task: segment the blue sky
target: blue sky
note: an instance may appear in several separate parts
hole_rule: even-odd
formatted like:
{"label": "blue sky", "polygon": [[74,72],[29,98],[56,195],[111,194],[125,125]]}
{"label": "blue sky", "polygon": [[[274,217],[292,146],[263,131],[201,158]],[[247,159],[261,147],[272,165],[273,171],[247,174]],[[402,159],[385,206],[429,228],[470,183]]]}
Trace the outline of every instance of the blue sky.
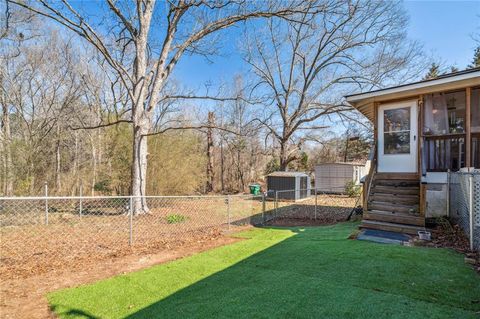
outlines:
{"label": "blue sky", "polygon": [[417,39],[423,43],[427,54],[431,54],[435,58],[444,62],[446,66],[455,65],[461,69],[465,68],[471,61],[475,44],[471,36],[474,32],[480,33],[480,0],[475,1],[409,1],[405,2],[405,7],[410,17],[410,22],[408,31],[410,38]]}
{"label": "blue sky", "polygon": [[[423,45],[427,55],[441,62],[445,68],[454,65],[460,69],[464,69],[472,60],[475,43],[471,36],[475,32],[480,34],[480,0],[475,1],[407,1],[403,3],[410,18],[408,32],[410,38],[420,41]],[[200,57],[185,57],[177,67],[175,71],[175,76],[188,87],[193,89],[202,88],[206,82],[217,83],[223,79],[228,81],[233,75],[248,70],[241,61],[241,57],[234,49],[239,40],[235,32],[229,32],[224,33],[225,38],[224,56],[215,58],[215,63],[211,64]]]}

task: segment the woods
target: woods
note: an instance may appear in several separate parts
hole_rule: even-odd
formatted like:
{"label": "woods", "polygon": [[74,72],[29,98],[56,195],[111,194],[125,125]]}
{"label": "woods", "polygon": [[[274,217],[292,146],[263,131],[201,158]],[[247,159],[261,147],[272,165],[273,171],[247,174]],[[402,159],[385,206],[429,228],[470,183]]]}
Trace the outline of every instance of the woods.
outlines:
{"label": "woods", "polygon": [[[138,196],[149,194],[181,194],[244,191],[250,182],[261,180],[267,171],[292,169],[309,170],[315,161],[363,160],[368,152],[370,135],[369,128],[342,99],[346,93],[398,83],[417,74],[412,70],[420,65],[421,51],[418,44],[405,38],[406,15],[398,4],[369,1],[287,1],[283,2],[217,1],[137,1],[131,4],[109,0],[91,7],[75,2],[25,1],[7,0],[5,7],[5,22],[1,49],[2,161],[1,182],[3,195],[40,195],[46,181],[52,194],[64,195],[83,194],[130,194]],[[236,50],[248,68],[244,74],[228,74],[226,82],[216,83],[212,91],[187,88],[174,72],[179,62],[196,55],[210,60],[221,54],[226,30],[233,27],[241,31],[236,39]],[[135,213],[149,212],[146,203],[140,197],[134,204]],[[344,137],[344,132],[353,125],[357,126]]]}

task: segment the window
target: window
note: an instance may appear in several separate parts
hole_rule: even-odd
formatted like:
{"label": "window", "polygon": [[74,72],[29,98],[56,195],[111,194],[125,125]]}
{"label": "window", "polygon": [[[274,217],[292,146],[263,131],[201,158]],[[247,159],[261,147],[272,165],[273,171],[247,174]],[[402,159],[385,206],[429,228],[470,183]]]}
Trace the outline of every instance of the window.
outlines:
{"label": "window", "polygon": [[410,154],[410,107],[406,107],[404,108],[400,108],[388,110],[384,110],[384,154]]}

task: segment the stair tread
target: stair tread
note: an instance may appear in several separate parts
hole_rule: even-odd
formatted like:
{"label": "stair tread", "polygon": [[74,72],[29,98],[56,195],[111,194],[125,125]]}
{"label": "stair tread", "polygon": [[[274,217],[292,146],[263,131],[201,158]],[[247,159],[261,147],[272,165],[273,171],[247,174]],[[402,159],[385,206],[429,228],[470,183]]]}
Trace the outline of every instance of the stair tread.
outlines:
{"label": "stair tread", "polygon": [[403,213],[394,213],[386,211],[369,210],[364,213],[363,220],[369,220],[394,223],[409,225],[424,226],[425,224],[425,220],[423,216]]}
{"label": "stair tread", "polygon": [[409,208],[415,208],[415,206],[418,206],[418,202],[417,204],[409,204],[395,203],[382,201],[374,200],[370,200],[369,199],[368,204],[370,204],[387,205],[396,207]]}
{"label": "stair tread", "polygon": [[420,176],[416,173],[378,173],[378,172],[374,175],[374,179],[391,179],[408,180],[412,180],[416,181],[420,180]]}
{"label": "stair tread", "polygon": [[396,216],[412,218],[420,219],[424,219],[425,218],[419,215],[415,215],[403,213],[393,213],[388,211],[378,210],[367,210],[367,213],[372,214],[378,214],[385,215]]}
{"label": "stair tread", "polygon": [[400,228],[413,229],[424,230],[425,228],[426,227],[412,225],[408,225],[395,223],[378,221],[370,220],[362,220],[362,224],[378,225],[385,226],[399,227]]}
{"label": "stair tread", "polygon": [[416,186],[405,186],[387,185],[379,185],[373,184],[372,187],[373,188],[397,189],[419,189],[419,186],[415,185]]}
{"label": "stair tread", "polygon": [[[405,180],[398,180],[382,179],[378,179],[380,180],[376,180],[372,183],[375,185],[389,186],[400,187],[411,187],[418,186],[420,182],[419,181]],[[381,185],[384,184],[386,185]]]}
{"label": "stair tread", "polygon": [[369,196],[369,201],[385,202],[402,204],[407,205],[418,205],[419,201],[418,197],[407,198],[395,196],[381,196],[373,194],[374,195]]}
{"label": "stair tread", "polygon": [[391,196],[408,199],[413,198],[419,198],[419,194],[395,194],[379,192],[374,192],[374,190],[372,187],[371,192],[372,196],[375,195],[383,196],[387,196],[391,197]]}
{"label": "stair tread", "polygon": [[414,211],[418,210],[419,205],[418,204],[408,205],[399,204],[388,202],[381,202],[369,201],[367,204],[367,210],[377,210],[388,211],[397,213],[401,212],[406,213],[410,213],[413,209]]}
{"label": "stair tread", "polygon": [[420,191],[419,187],[403,187],[383,186],[372,186],[371,191],[372,194],[377,193],[398,194],[406,194],[419,195]]}

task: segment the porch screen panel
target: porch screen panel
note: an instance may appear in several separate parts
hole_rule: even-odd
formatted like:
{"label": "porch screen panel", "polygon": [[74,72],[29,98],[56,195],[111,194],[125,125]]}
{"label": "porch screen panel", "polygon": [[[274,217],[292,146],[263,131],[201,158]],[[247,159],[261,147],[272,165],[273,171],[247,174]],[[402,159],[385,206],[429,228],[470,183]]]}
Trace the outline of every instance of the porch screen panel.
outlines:
{"label": "porch screen panel", "polygon": [[446,98],[444,94],[432,94],[425,96],[425,116],[424,131],[425,135],[440,135],[449,133],[449,123],[447,106],[447,102]]}
{"label": "porch screen panel", "polygon": [[454,92],[430,94],[425,96],[423,130],[425,138],[425,143],[424,147],[427,155],[426,162],[427,171],[445,171],[449,169],[456,171],[465,165],[465,127],[466,95],[464,90]]}
{"label": "porch screen panel", "polygon": [[472,157],[472,166],[476,168],[480,168],[480,88],[476,88],[471,90],[471,121],[472,143],[471,147]]}
{"label": "porch screen panel", "polygon": [[384,154],[410,154],[410,107],[384,110]]}

